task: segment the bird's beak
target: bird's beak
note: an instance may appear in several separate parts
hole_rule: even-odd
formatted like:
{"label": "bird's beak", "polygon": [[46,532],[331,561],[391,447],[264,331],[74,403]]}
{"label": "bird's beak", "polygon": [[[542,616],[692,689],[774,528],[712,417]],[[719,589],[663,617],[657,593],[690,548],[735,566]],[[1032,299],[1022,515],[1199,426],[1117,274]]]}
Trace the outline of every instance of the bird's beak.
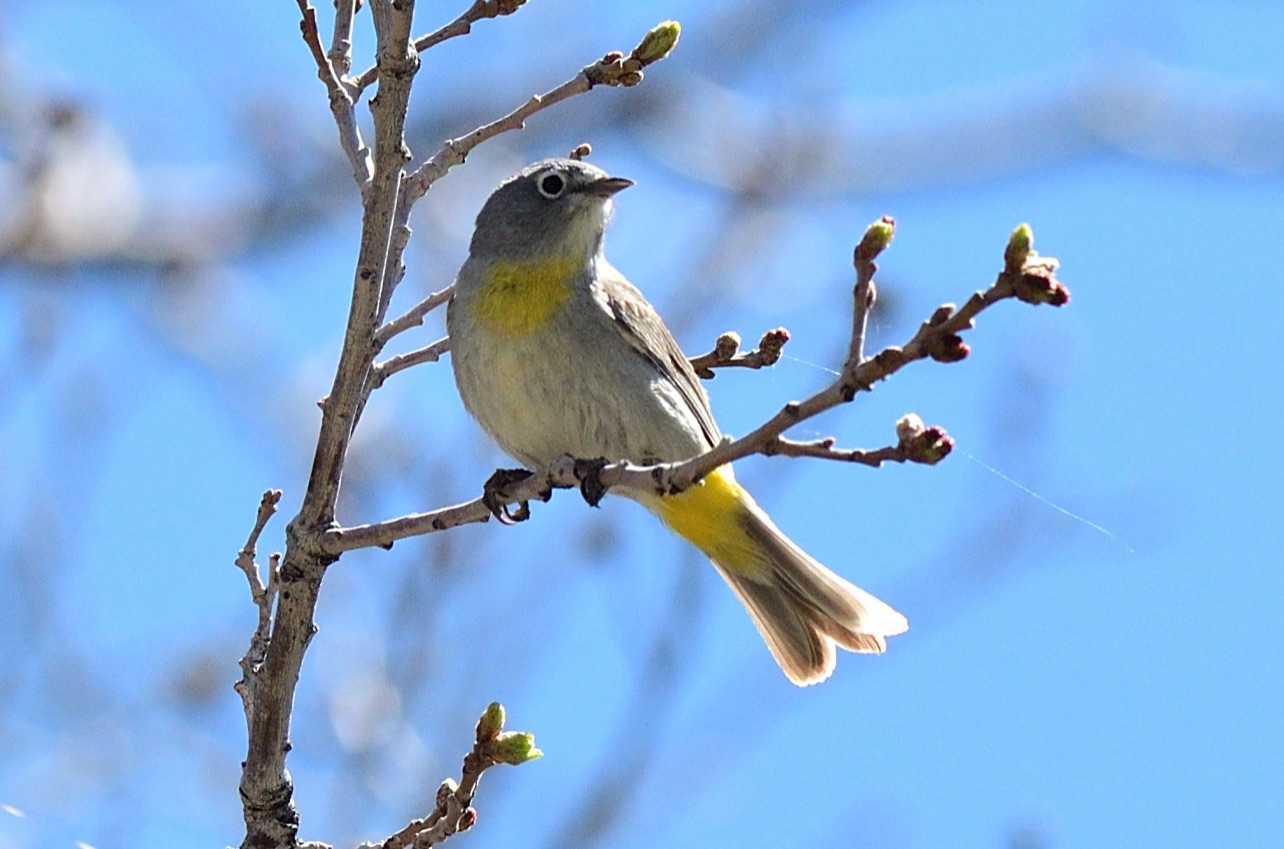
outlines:
{"label": "bird's beak", "polygon": [[609,198],[620,191],[634,185],[634,181],[625,178],[611,177],[604,177],[585,184],[580,191],[588,195],[601,198]]}

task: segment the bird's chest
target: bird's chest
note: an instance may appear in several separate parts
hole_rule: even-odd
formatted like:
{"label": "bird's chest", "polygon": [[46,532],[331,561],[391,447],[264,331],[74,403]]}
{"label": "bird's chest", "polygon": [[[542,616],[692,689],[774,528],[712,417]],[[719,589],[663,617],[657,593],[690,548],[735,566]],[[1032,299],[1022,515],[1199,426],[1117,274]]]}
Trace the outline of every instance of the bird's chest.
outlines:
{"label": "bird's chest", "polygon": [[680,404],[671,385],[614,334],[608,319],[591,305],[571,302],[537,331],[526,335],[507,335],[488,332],[479,325],[467,333],[452,333],[452,357],[460,392],[469,411],[506,452],[528,466],[538,466],[564,454],[585,458],[604,457],[611,459],[683,458],[701,450],[689,424],[679,412]]}

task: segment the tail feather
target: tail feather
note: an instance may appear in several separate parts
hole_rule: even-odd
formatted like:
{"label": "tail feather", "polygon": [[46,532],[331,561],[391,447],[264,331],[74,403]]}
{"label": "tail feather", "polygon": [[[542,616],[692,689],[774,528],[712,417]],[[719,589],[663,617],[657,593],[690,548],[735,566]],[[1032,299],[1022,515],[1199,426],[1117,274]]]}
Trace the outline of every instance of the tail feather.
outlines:
{"label": "tail feather", "polygon": [[836,663],[836,645],[853,652],[880,653],[886,649],[885,638],[908,630],[906,618],[888,605],[824,567],[785,536],[734,479],[728,466],[705,479],[704,485],[677,495],[645,501],[669,526],[703,550],[744,605],[779,665],[790,680],[801,686],[822,682],[832,674]]}

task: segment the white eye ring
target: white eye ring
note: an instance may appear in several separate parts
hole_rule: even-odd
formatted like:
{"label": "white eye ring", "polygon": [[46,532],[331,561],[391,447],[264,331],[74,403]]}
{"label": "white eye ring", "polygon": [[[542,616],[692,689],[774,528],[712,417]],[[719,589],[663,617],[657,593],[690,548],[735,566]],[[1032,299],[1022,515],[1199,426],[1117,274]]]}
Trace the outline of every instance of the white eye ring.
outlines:
{"label": "white eye ring", "polygon": [[566,178],[556,171],[549,170],[540,175],[536,181],[536,186],[541,195],[551,200],[557,198],[565,191],[567,184]]}

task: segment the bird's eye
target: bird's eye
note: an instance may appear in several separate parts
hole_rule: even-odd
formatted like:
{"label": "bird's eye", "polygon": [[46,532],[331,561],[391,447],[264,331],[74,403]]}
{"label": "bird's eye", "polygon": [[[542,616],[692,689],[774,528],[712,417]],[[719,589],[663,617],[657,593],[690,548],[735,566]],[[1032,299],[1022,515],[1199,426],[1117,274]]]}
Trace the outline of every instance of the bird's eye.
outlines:
{"label": "bird's eye", "polygon": [[539,179],[537,183],[538,190],[543,196],[549,199],[555,199],[564,191],[566,184],[565,178],[556,173],[549,173]]}

